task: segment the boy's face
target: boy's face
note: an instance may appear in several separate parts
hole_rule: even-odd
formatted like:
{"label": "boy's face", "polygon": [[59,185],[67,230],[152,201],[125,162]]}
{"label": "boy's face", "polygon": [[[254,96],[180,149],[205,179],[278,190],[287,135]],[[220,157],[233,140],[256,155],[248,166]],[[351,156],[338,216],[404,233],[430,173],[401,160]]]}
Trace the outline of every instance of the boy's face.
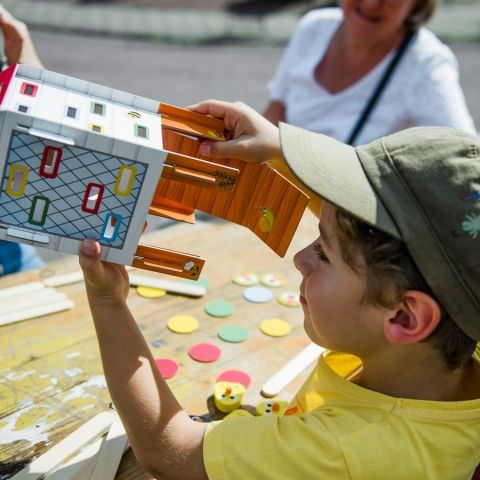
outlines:
{"label": "boy's face", "polygon": [[319,226],[320,234],[317,240],[296,254],[294,260],[295,265],[302,275],[303,279],[300,288],[301,300],[305,316],[304,325],[305,331],[312,341],[328,349],[352,353],[360,356],[369,351],[380,341],[384,340],[383,331],[383,323],[388,317],[389,312],[385,309],[365,303],[363,299],[366,288],[366,265],[360,254],[355,258],[357,273],[343,260],[336,234],[335,206],[323,201],[321,219]]}

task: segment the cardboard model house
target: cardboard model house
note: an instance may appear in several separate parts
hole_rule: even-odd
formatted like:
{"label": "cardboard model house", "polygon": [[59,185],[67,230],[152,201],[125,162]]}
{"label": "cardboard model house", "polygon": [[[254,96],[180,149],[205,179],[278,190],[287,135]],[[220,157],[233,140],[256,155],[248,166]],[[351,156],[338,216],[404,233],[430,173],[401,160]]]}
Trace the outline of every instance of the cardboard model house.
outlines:
{"label": "cardboard model house", "polygon": [[[20,242],[74,254],[78,253],[80,242],[86,238],[96,238],[102,246],[102,258],[108,261],[197,279],[204,261],[196,256],[138,244],[148,213],[193,222],[193,211],[198,208],[250,227],[268,244],[268,236],[278,245],[286,234],[287,247],[308,200],[301,192],[277,173],[267,167],[255,165],[273,177],[258,183],[258,170],[242,177],[242,162],[213,163],[200,158],[197,151],[201,138],[226,139],[223,122],[138,96],[45,70],[23,65],[14,65],[0,73],[0,239]],[[274,178],[281,179],[281,191],[275,188],[276,207],[268,206],[261,200],[252,206],[252,193],[267,198]],[[281,206],[277,200],[288,192],[292,193],[285,222],[272,220],[282,218]],[[241,212],[235,207],[235,218],[231,218],[232,205],[240,201]],[[218,201],[212,203],[207,197],[213,194]],[[249,209],[255,214],[245,216]]]}

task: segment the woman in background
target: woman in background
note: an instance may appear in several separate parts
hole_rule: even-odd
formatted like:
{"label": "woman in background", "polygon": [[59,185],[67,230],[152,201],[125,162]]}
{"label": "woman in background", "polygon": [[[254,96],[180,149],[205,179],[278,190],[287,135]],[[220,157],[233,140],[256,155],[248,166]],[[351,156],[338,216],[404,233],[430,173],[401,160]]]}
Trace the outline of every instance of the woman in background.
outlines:
{"label": "woman in background", "polygon": [[[473,132],[475,128],[459,84],[457,63],[452,51],[429,30],[421,26],[432,17],[437,0],[343,0],[340,7],[313,10],[304,16],[288,46],[269,86],[271,101],[264,115],[275,124],[282,121],[331,136],[341,141],[356,144],[363,144],[380,137],[411,126],[450,126]],[[363,121],[356,138],[350,141],[354,129],[389,65],[402,45],[406,48],[369,117]]]}

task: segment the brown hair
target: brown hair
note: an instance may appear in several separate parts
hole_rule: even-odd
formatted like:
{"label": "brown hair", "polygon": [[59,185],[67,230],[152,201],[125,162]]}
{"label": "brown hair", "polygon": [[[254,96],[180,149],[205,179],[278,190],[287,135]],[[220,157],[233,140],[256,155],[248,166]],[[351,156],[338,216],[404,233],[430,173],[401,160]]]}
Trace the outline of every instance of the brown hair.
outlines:
{"label": "brown hair", "polygon": [[414,31],[418,30],[421,26],[430,20],[434,13],[437,5],[437,0],[417,0],[409,16],[406,20],[406,24],[407,28]]}
{"label": "brown hair", "polygon": [[359,271],[355,259],[359,252],[363,256],[367,269],[367,287],[364,298],[365,302],[384,307],[390,307],[400,302],[405,291],[411,289],[421,291],[431,296],[440,305],[441,317],[439,324],[432,334],[425,340],[441,351],[446,362],[451,368],[458,368],[471,357],[476,347],[476,341],[467,336],[456,324],[438,301],[419,271],[407,250],[404,243],[372,227],[337,208],[336,215],[336,228],[343,260],[355,271]]}

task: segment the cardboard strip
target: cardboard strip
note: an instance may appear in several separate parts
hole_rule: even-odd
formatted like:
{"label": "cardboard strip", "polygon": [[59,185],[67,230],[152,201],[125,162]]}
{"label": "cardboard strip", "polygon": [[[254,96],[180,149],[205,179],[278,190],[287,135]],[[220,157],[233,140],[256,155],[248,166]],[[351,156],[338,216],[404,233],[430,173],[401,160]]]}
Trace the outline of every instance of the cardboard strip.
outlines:
{"label": "cardboard strip", "polygon": [[194,285],[189,283],[177,282],[170,280],[161,279],[153,277],[135,274],[129,274],[130,280],[130,285],[137,286],[143,286],[162,289],[173,293],[177,293],[189,296],[196,297],[204,296],[207,292],[205,287],[198,285]]}
{"label": "cardboard strip", "polygon": [[94,417],[68,436],[31,463],[11,478],[11,480],[37,480],[44,477],[82,447],[90,442],[97,437],[104,434],[110,427],[116,415],[112,412],[102,412]]}
{"label": "cardboard strip", "polygon": [[128,444],[128,441],[126,433],[120,418],[117,414],[110,428],[105,440],[101,446],[93,473],[89,480],[114,480],[116,473],[124,452]]}
{"label": "cardboard strip", "polygon": [[66,299],[52,303],[32,307],[12,312],[5,315],[0,315],[0,326],[9,324],[34,318],[70,309],[74,307],[74,303],[70,300]]}
{"label": "cardboard strip", "polygon": [[275,374],[262,386],[261,394],[266,397],[271,397],[275,396],[279,393],[295,378],[312,363],[316,360],[325,349],[322,347],[312,343],[306,347]]}

